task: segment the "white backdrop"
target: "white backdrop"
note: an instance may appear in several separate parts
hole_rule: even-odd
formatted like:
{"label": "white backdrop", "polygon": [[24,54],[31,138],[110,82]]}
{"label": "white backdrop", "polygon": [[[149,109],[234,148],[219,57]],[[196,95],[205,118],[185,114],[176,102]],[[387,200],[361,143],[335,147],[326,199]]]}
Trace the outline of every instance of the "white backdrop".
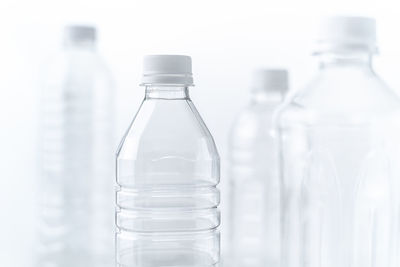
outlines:
{"label": "white backdrop", "polygon": [[231,123],[237,113],[248,101],[248,86],[252,69],[259,66],[276,67],[287,67],[291,72],[291,88],[301,87],[317,68],[311,54],[314,27],[320,16],[336,14],[374,16],[378,21],[378,40],[381,53],[375,62],[376,69],[391,87],[400,90],[400,10],[396,14],[396,1],[340,0],[247,1],[204,0],[194,1],[188,0],[130,1],[68,0],[9,1],[2,0],[0,7],[0,166],[0,266],[30,267],[33,234],[36,160],[37,116],[39,71],[44,61],[60,48],[60,32],[63,26],[69,23],[89,23],[99,28],[99,51],[108,62],[117,83],[118,115],[117,134],[121,136],[138,107],[143,97],[143,89],[138,86],[141,75],[142,56],[146,54],[185,54],[193,56],[195,86],[191,91],[192,98],[214,136],[224,164],[227,134]]}

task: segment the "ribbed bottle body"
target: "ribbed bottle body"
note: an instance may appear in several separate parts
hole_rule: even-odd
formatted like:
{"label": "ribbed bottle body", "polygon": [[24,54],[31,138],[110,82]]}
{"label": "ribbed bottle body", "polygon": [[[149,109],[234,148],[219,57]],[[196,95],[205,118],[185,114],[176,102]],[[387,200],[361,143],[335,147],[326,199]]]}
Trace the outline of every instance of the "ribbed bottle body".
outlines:
{"label": "ribbed bottle body", "polygon": [[[155,97],[147,96],[131,125],[120,147],[117,158],[116,227],[116,256],[118,266],[141,267],[166,266],[215,266],[219,260],[219,232],[220,216],[218,208],[220,197],[217,187],[219,180],[219,157],[212,137],[186,93],[187,89],[158,88],[166,97]],[[183,96],[176,92],[183,91]]]}
{"label": "ribbed bottle body", "polygon": [[229,173],[230,179],[229,228],[230,247],[229,259],[232,266],[277,266],[279,259],[279,185],[277,140],[272,134],[272,121],[273,113],[280,101],[267,103],[253,103],[240,113],[231,130],[229,144]]}
{"label": "ribbed bottle body", "polygon": [[113,237],[113,192],[112,188],[113,164],[113,114],[112,86],[110,75],[102,65],[94,51],[79,50],[62,53],[48,66],[42,92],[40,134],[41,162],[39,203],[40,221],[38,235],[38,243],[37,266],[107,266],[112,263]]}

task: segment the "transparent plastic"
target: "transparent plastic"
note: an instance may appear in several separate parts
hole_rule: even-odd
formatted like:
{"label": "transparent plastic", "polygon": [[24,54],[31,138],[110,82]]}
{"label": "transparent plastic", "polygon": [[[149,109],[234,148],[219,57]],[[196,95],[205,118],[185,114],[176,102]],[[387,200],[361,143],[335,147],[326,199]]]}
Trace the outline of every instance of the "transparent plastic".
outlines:
{"label": "transparent plastic", "polygon": [[372,55],[368,50],[355,50],[328,52],[318,55],[320,66],[318,74],[306,88],[297,92],[283,105],[278,114],[278,126],[281,150],[282,222],[282,267],[334,267],[399,266],[400,245],[399,210],[400,160],[399,149],[400,137],[399,132],[400,100],[381,80],[373,71],[371,61]]}
{"label": "transparent plastic", "polygon": [[235,121],[230,133],[229,146],[230,196],[229,211],[229,239],[229,259],[232,266],[277,266],[279,261],[279,198],[278,151],[277,141],[272,134],[272,120],[274,112],[283,99],[283,92],[276,90],[270,91],[264,90],[253,92],[251,102],[239,115]]}
{"label": "transparent plastic", "polygon": [[189,97],[188,88],[182,85],[147,85],[145,98],[120,146],[117,156],[117,170],[116,255],[118,266],[139,267],[171,266],[178,267],[216,266],[219,261],[219,233],[220,215],[217,207],[220,201],[219,191],[216,187],[219,182],[220,168],[219,157],[212,137]]}
{"label": "transparent plastic", "polygon": [[109,71],[96,51],[94,41],[87,40],[78,42],[68,42],[61,53],[57,55],[45,70],[41,107],[41,167],[39,201],[40,207],[40,219],[37,248],[38,252],[36,266],[78,267],[82,266],[111,266],[113,262],[113,235],[114,194],[113,185],[115,144],[113,134],[114,105],[113,100],[113,84]]}

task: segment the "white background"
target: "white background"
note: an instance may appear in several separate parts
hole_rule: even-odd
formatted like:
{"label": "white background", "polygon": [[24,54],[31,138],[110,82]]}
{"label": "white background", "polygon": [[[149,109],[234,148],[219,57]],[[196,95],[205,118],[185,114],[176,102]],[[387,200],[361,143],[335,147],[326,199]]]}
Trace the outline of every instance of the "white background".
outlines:
{"label": "white background", "polygon": [[30,266],[32,253],[35,190],[37,121],[39,73],[45,59],[55,53],[60,46],[61,40],[60,30],[68,23],[87,23],[97,26],[99,30],[99,51],[107,61],[114,74],[117,85],[116,91],[118,102],[118,123],[117,134],[121,136],[138,107],[143,95],[143,88],[139,87],[142,58],[144,54],[185,54],[193,56],[195,86],[191,91],[192,98],[214,136],[223,159],[226,155],[226,139],[230,124],[237,113],[247,102],[251,71],[256,67],[287,67],[291,72],[291,88],[302,87],[316,69],[316,65],[311,56],[314,27],[320,16],[337,14],[373,16],[377,19],[380,54],[375,63],[376,69],[392,88],[400,90],[400,11],[395,1],[341,0],[245,1],[203,0],[193,1],[189,0],[131,1],[67,0],[12,1],[2,0],[0,4],[0,194],[0,266],[21,267]]}

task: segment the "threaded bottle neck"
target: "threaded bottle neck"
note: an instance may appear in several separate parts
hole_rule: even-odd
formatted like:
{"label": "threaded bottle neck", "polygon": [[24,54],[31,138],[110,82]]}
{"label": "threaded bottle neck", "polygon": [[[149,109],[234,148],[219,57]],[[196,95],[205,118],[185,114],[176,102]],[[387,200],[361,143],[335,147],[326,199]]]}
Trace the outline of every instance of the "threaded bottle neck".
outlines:
{"label": "threaded bottle neck", "polygon": [[281,103],[284,97],[285,92],[281,90],[252,90],[250,99],[251,103],[256,104],[260,104],[277,103]]}
{"label": "threaded bottle neck", "polygon": [[368,51],[356,51],[348,52],[350,51],[344,52],[333,51],[331,52],[326,52],[318,54],[319,66],[320,70],[332,68],[343,67],[354,67],[372,69],[372,53]]}
{"label": "threaded bottle neck", "polygon": [[181,99],[190,99],[189,94],[188,86],[182,85],[158,85],[154,84],[152,85],[146,85],[145,90],[145,100],[152,99],[174,100]]}

